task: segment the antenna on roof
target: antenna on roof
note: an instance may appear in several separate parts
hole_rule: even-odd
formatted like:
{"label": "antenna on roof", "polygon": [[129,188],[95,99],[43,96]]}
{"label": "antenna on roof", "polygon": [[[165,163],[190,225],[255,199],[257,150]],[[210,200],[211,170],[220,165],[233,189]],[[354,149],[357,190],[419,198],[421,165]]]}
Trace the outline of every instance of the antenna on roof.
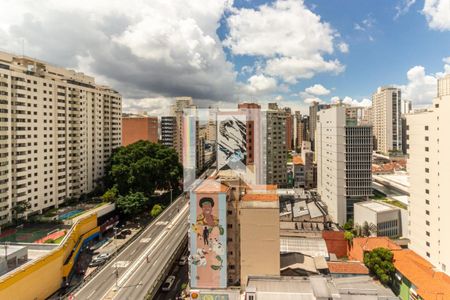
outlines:
{"label": "antenna on roof", "polygon": [[24,45],[25,41],[24,43],[24,38],[22,38],[22,57],[24,57]]}

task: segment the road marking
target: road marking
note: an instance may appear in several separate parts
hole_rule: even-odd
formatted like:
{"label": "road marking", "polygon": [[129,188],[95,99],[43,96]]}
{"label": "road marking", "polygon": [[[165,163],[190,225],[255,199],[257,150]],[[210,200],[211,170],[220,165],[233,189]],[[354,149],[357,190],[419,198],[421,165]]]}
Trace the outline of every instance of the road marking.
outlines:
{"label": "road marking", "polygon": [[[122,286],[127,283],[127,282],[134,274],[135,270],[142,265],[142,261],[147,258],[150,252],[153,252],[155,248],[160,244],[161,239],[168,236],[165,232],[172,231],[170,230],[164,229],[164,230],[160,232],[158,236],[150,246],[143,253],[120,278],[118,282],[119,287],[117,291],[119,294],[119,290],[120,292]],[[178,223],[178,222],[182,216],[183,218],[184,211],[188,210],[189,208],[188,204],[184,204],[186,205],[180,210],[180,214],[170,223],[174,224]]]}
{"label": "road marking", "polygon": [[[83,288],[78,291],[75,295],[76,296],[89,286],[89,284],[90,284],[94,283],[94,279],[95,279],[101,275],[104,271],[108,269],[109,268],[105,267],[90,280],[88,282]],[[145,236],[148,231],[152,229],[155,229],[155,223],[148,225],[148,227],[139,235]],[[158,220],[164,216],[168,215],[169,207],[163,211],[164,212],[160,214],[155,221]],[[180,201],[183,203],[181,200],[182,200],[186,199],[181,195],[175,200],[171,206],[175,207],[175,204]],[[120,252],[120,254],[125,253],[127,249],[131,247],[134,243],[135,242],[132,242],[124,249]],[[117,255],[119,255],[119,253],[117,253],[114,259],[109,262],[108,265],[112,265],[112,264],[116,259],[117,261]],[[100,299],[103,299],[109,291],[108,289],[108,292]]]}
{"label": "road marking", "polygon": [[143,238],[139,241],[142,243],[149,243],[151,240],[151,238]]}
{"label": "road marking", "polygon": [[164,226],[168,224],[168,221],[160,221],[156,223],[155,224],[155,225],[160,226]]}
{"label": "road marking", "polygon": [[113,268],[124,268],[128,267],[128,266],[130,263],[130,261],[118,261],[111,266]]}
{"label": "road marking", "polygon": [[87,298],[88,299],[96,292],[95,288],[92,292],[92,293],[89,294]]}

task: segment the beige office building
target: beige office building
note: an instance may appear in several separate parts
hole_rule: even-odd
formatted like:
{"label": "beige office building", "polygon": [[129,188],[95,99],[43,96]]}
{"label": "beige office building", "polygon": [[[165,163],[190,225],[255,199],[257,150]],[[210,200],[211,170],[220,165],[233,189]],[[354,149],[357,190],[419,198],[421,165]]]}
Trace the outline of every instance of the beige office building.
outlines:
{"label": "beige office building", "polygon": [[323,202],[327,205],[329,214],[333,221],[343,225],[348,219],[353,218],[353,204],[365,200],[372,194],[372,175],[371,171],[372,155],[372,127],[359,124],[355,113],[355,109],[338,104],[328,109],[322,110],[317,114],[316,133],[315,137],[317,161],[317,188]]}
{"label": "beige office building", "polygon": [[0,223],[4,224],[15,218],[26,217],[51,207],[57,207],[67,199],[77,197],[93,190],[98,180],[103,176],[106,163],[113,149],[121,145],[121,95],[116,91],[106,86],[97,85],[94,78],[74,71],[56,67],[36,59],[0,52]]}
{"label": "beige office building", "polygon": [[380,87],[372,96],[372,117],[371,119],[373,127],[373,133],[375,140],[375,150],[385,154],[387,154],[392,151],[402,151],[402,137],[401,108],[402,104],[401,97],[401,93],[400,89],[392,87]]}
{"label": "beige office building", "polygon": [[429,110],[407,115],[408,152],[409,156],[408,163],[408,169],[410,176],[409,232],[410,238],[410,248],[444,272],[450,275],[450,236],[448,232],[450,225],[450,219],[448,215],[450,211],[450,156],[448,152],[450,148],[450,122],[448,118],[450,114],[450,75],[438,80],[438,94]]}

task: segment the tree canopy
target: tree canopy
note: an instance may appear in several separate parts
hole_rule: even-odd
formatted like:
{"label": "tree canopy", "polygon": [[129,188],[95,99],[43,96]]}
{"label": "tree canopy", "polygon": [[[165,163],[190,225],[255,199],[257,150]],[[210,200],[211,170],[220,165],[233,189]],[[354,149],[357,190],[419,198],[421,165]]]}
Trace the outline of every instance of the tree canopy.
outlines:
{"label": "tree canopy", "polygon": [[393,253],[389,249],[381,248],[376,248],[369,252],[365,253],[364,258],[364,263],[373,274],[384,284],[391,284],[395,269],[393,262]]}
{"label": "tree canopy", "polygon": [[110,159],[110,162],[107,168],[105,182],[108,189],[114,186],[118,189],[118,194],[125,195],[131,191],[144,193],[147,196],[151,196],[156,189],[167,189],[171,187],[177,188],[182,175],[182,167],[178,160],[178,156],[175,150],[162,145],[153,143],[146,141],[141,141],[116,149]]}
{"label": "tree canopy", "polygon": [[150,213],[151,217],[154,218],[158,216],[163,210],[163,208],[161,204],[155,204],[152,209]]}
{"label": "tree canopy", "polygon": [[124,196],[119,196],[116,203],[118,209],[122,212],[127,215],[134,215],[139,213],[143,206],[145,206],[148,200],[148,198],[141,192],[131,192]]}

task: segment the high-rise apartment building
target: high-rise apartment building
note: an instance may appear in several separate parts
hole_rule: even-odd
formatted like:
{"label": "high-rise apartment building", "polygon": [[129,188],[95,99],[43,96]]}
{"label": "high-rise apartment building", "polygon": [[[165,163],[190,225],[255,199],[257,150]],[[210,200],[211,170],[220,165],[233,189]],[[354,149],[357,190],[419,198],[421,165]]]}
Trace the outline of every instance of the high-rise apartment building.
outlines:
{"label": "high-rise apartment building", "polygon": [[315,136],[317,120],[317,116],[319,112],[319,111],[330,108],[332,106],[329,104],[319,104],[318,102],[314,102],[310,105],[309,110],[309,138],[311,142],[312,149],[314,152],[315,148]]}
{"label": "high-rise apartment building", "polygon": [[327,205],[329,214],[334,221],[342,225],[349,219],[353,217],[353,204],[367,199],[372,193],[372,175],[371,171],[372,155],[372,127],[367,125],[359,125],[356,116],[355,109],[338,104],[328,109],[319,111],[317,118],[316,138],[317,170],[317,180],[318,192],[321,196],[322,201]]}
{"label": "high-rise apartment building", "polygon": [[238,109],[246,113],[246,139],[247,157],[247,161],[246,159],[247,164],[253,164],[256,156],[258,160],[259,158],[257,151],[255,151],[255,145],[258,145],[258,139],[260,127],[259,126],[260,119],[261,109],[260,105],[255,103],[238,103]]}
{"label": "high-rise apartment building", "polygon": [[[179,161],[182,162],[183,158],[183,138],[185,134],[183,130],[184,130],[183,121],[184,121],[183,114],[184,109],[191,109],[195,108],[193,101],[191,97],[177,97],[174,104],[171,109],[172,109],[172,115],[175,116],[175,128],[173,144],[179,158]],[[198,126],[196,126],[196,130],[198,130]],[[195,134],[198,135],[198,132]]]}
{"label": "high-rise apartment building", "polygon": [[93,190],[97,180],[103,177],[104,169],[113,149],[121,145],[121,95],[116,91],[106,86],[97,85],[94,78],[84,74],[54,66],[35,59],[0,52],[0,223],[4,224],[15,218],[22,218],[62,204],[66,199],[80,196]]}
{"label": "high-rise apartment building", "polygon": [[158,133],[159,129],[158,121],[158,117],[152,117],[144,115],[127,115],[122,117],[122,145],[125,146],[136,142],[140,140],[149,141],[153,143],[157,143],[159,135]]}
{"label": "high-rise apartment building", "polygon": [[375,142],[375,149],[380,152],[387,154],[392,151],[396,152],[402,150],[401,105],[402,107],[401,94],[401,90],[393,87],[380,87],[372,96],[372,119],[373,131]]}
{"label": "high-rise apartment building", "polygon": [[165,145],[165,146],[174,148],[174,142],[176,135],[176,117],[174,116],[165,116],[161,117],[161,144]]}
{"label": "high-rise apartment building", "polygon": [[294,123],[294,119],[290,108],[286,107],[284,109],[286,116],[286,124],[285,131],[286,143],[287,151],[292,151],[293,149],[293,135],[294,131],[293,129]]}
{"label": "high-rise apartment building", "polygon": [[449,275],[450,267],[450,236],[447,231],[450,226],[450,219],[447,215],[450,211],[450,158],[447,151],[450,147],[450,123],[448,119],[450,112],[450,75],[438,80],[438,94],[429,110],[407,115],[408,153],[408,168],[410,179],[409,228],[410,248],[429,261],[436,267]]}
{"label": "high-rise apartment building", "polygon": [[284,110],[278,108],[277,104],[273,103],[269,104],[269,108],[266,113],[266,151],[265,155],[266,171],[266,184],[275,184],[281,187],[285,187],[287,184],[287,158],[286,133],[286,114]]}

